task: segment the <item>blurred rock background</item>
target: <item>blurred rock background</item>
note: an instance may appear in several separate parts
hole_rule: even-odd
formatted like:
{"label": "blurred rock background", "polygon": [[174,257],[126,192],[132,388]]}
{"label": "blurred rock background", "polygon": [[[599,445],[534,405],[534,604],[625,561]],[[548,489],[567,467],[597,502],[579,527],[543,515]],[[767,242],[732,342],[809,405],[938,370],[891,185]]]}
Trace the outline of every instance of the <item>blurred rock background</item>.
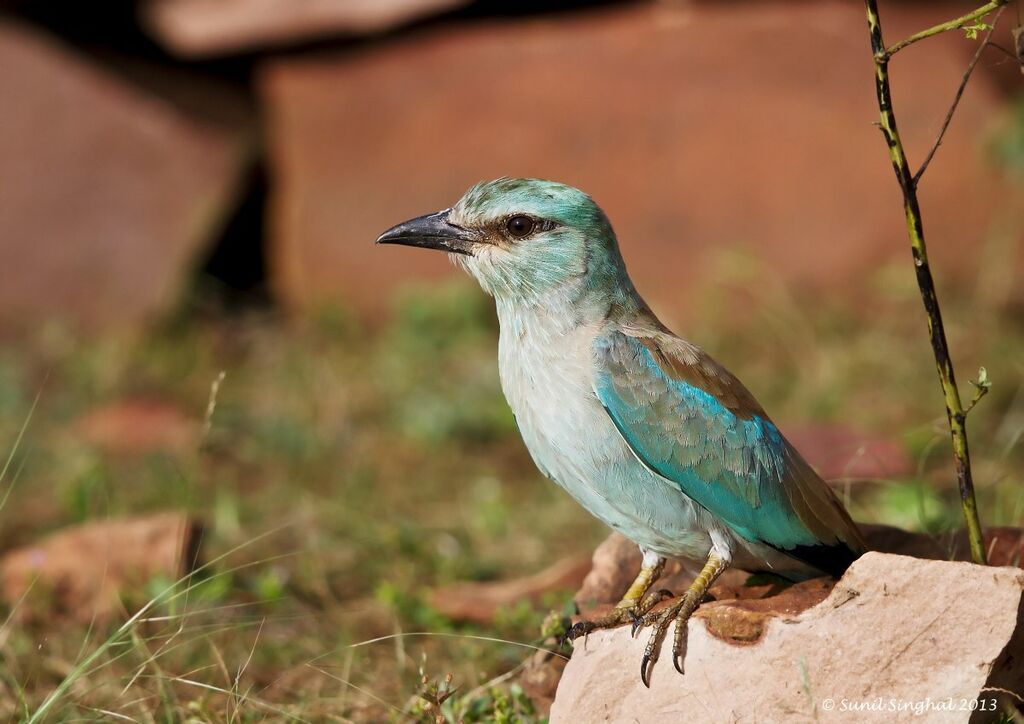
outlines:
{"label": "blurred rock background", "polygon": [[[907,254],[890,171],[880,160],[860,2],[844,1],[522,3],[452,0],[144,0],[101,4],[7,0],[0,16],[0,88],[6,107],[0,119],[0,269],[0,325],[23,329],[55,317],[87,329],[145,325],[175,309],[197,275],[209,275],[231,291],[257,291],[291,311],[309,311],[340,303],[377,313],[387,292],[412,280],[435,279],[451,273],[444,258],[374,250],[375,235],[399,219],[451,204],[471,182],[504,174],[560,179],[590,191],[614,220],[638,284],[660,308],[682,314],[713,253],[729,248],[747,249],[784,281],[857,300],[872,268]],[[985,146],[1005,120],[1021,76],[1012,60],[992,50],[982,62],[922,194],[936,267],[954,278],[976,273],[984,238],[996,231],[1010,271],[1019,271],[1020,189]],[[903,55],[893,75],[901,125],[913,158],[921,158],[936,132],[975,43],[953,32]],[[885,7],[885,29],[893,39],[965,10],[965,2],[892,2]]]}
{"label": "blurred rock background", "polygon": [[[661,317],[738,373],[813,464],[837,486],[857,517],[935,536],[961,525],[944,420],[895,183],[880,134],[863,6],[858,0],[641,1],[359,0],[0,0],[0,581],[0,715],[20,720],[60,690],[50,717],[237,721],[239,716],[380,721],[385,718],[530,721],[543,717],[558,677],[557,654],[537,652],[544,666],[526,665],[548,610],[566,611],[604,529],[534,470],[496,381],[494,317],[489,302],[441,256],[372,245],[378,233],[401,219],[449,206],[472,182],[504,175],[548,176],[586,189],[609,212],[635,280]],[[1024,513],[1024,265],[1024,76],[1017,61],[992,48],[984,56],[921,189],[925,225],[963,395],[980,364],[995,384],[970,420],[980,507],[986,525],[1019,526]],[[977,43],[958,31],[914,46],[892,62],[899,127],[914,163],[927,153]],[[881,0],[888,41],[973,10],[971,2]],[[431,711],[421,695],[451,673],[459,694]],[[994,39],[1006,48],[1018,19],[1011,5]],[[123,631],[119,624],[144,607],[148,618]]]}

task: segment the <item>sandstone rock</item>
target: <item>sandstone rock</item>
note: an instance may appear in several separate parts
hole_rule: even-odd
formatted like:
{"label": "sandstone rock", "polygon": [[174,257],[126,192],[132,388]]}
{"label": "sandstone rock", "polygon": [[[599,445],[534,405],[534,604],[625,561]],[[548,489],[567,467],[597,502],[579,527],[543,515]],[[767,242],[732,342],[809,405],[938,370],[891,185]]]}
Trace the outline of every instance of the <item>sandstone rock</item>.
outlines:
{"label": "sandstone rock", "polygon": [[0,20],[0,96],[5,99],[0,128],[0,266],[4,271],[0,292],[0,328],[29,328],[50,317],[66,318],[72,324],[93,327],[129,327],[167,310],[174,303],[191,264],[217,228],[233,198],[248,143],[236,130],[189,113],[113,74],[39,32],[7,20]]}
{"label": "sandstone rock", "polygon": [[622,597],[639,570],[642,558],[637,546],[619,533],[612,532],[593,552],[591,569],[584,579],[581,587],[574,597],[578,607],[584,608],[598,604],[615,604]]}
{"label": "sandstone rock", "polygon": [[559,682],[569,658],[557,650],[558,642],[554,640],[543,641],[543,648],[532,655],[522,664],[523,670],[516,679],[532,702],[539,717],[547,717],[552,706]]}
{"label": "sandstone rock", "polygon": [[172,581],[187,573],[198,560],[199,526],[182,513],[163,513],[138,518],[104,520],[61,530],[35,544],[6,552],[0,559],[0,598],[13,609],[13,614],[23,618],[45,620],[51,616],[66,617],[82,623],[105,619],[122,609],[124,594],[139,592],[152,579],[158,577]]}
{"label": "sandstone rock", "polygon": [[[652,718],[670,721],[968,721],[972,710],[960,708],[960,701],[1006,699],[998,690],[1021,692],[1024,685],[1024,663],[1020,625],[1024,572],[1014,568],[981,567],[962,562],[931,561],[873,552],[857,560],[824,601],[807,608],[803,605],[814,600],[813,590],[792,606],[750,629],[748,642],[714,636],[714,626],[702,620],[737,603],[712,604],[690,623],[683,677],[672,669],[667,647],[654,671],[649,691],[639,681],[638,666],[647,639],[643,634],[632,640],[627,627],[592,633],[585,645],[581,642],[564,671],[551,712],[551,722],[618,721]],[[913,707],[924,707],[933,706],[916,716]]]}
{"label": "sandstone rock", "polygon": [[293,0],[150,0],[144,7],[144,15],[155,36],[175,54],[188,57],[210,56],[343,34],[348,35],[378,33],[429,15],[436,14],[465,4],[468,0],[304,0],[300,3]]}
{"label": "sandstone rock", "polygon": [[[863,5],[851,1],[801,2],[780,1],[743,4],[654,3],[558,16],[492,21],[422,31],[356,52],[269,61],[257,81],[268,110],[268,142],[272,175],[270,262],[274,286],[290,307],[301,309],[339,300],[377,310],[395,285],[444,276],[451,267],[441,254],[373,247],[375,236],[397,221],[449,205],[474,181],[504,175],[544,176],[571,183],[589,191],[613,219],[635,280],[656,308],[678,311],[708,272],[708,262],[724,249],[745,248],[764,261],[766,273],[790,285],[808,284],[831,295],[861,300],[878,263],[909,263],[899,195],[879,132]],[[993,208],[1004,206],[1011,189],[995,178],[979,154],[979,136],[998,114],[1003,100],[990,79],[979,75],[969,87],[946,139],[921,188],[933,264],[941,274],[970,273]],[[893,80],[901,130],[916,161],[934,140],[973,45],[952,33],[912,48],[893,62]],[[886,31],[893,39],[963,11],[957,2],[887,6]]]}
{"label": "sandstone rock", "polygon": [[[710,635],[733,644],[755,643],[763,637],[772,619],[793,616],[822,601],[832,589],[834,582],[827,578],[814,579],[784,588],[779,583],[751,581],[747,572],[732,569],[725,572],[710,592],[711,600],[706,602],[695,616],[702,621]],[[580,612],[578,618],[588,618],[605,612],[621,598],[640,565],[640,556],[635,544],[614,532],[594,552],[591,570],[574,599]],[[937,535],[910,532],[889,526],[861,524],[861,528],[871,548],[879,552],[937,560],[970,560],[969,548],[963,531]],[[537,653],[525,664],[521,684],[542,711],[548,711],[559,678],[565,666],[564,660],[549,653]],[[986,531],[984,542],[993,566],[1019,565],[1024,547],[1024,530],[1013,528],[991,528]],[[689,585],[693,575],[677,562],[670,562],[657,586],[679,593]]]}

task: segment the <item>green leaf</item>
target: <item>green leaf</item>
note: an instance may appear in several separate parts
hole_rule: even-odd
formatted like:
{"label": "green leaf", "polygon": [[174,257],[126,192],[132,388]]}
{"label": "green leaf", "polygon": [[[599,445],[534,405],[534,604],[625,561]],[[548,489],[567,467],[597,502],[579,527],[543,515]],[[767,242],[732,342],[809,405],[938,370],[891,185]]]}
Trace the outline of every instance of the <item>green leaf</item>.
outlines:
{"label": "green leaf", "polygon": [[965,34],[966,38],[972,40],[977,39],[979,32],[991,29],[992,26],[984,22],[979,22],[972,24],[963,26],[962,28]]}

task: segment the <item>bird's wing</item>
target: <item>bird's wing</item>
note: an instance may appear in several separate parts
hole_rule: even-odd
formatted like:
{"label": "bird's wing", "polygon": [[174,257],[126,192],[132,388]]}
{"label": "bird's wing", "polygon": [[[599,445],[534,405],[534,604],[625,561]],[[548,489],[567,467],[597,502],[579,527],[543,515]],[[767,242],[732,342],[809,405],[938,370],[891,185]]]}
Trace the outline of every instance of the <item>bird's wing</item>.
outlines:
{"label": "bird's wing", "polygon": [[594,390],[626,442],[645,466],[671,482],[749,541],[762,542],[826,572],[840,574],[865,547],[859,531],[831,490],[785,439],[751,395],[736,378],[699,349],[663,331],[621,328],[600,335],[593,344],[597,366]]}

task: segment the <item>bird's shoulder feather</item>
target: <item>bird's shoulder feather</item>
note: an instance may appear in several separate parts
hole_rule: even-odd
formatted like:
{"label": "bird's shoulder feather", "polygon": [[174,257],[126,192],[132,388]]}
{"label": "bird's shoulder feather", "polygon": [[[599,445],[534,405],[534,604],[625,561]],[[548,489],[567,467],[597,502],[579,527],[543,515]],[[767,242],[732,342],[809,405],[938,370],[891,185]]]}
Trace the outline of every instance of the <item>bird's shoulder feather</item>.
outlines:
{"label": "bird's shoulder feather", "polygon": [[735,376],[713,358],[695,345],[672,334],[652,315],[644,315],[615,327],[624,336],[634,340],[645,348],[665,375],[672,379],[695,387],[714,397],[722,406],[742,419],[748,419],[754,416],[766,417],[764,411],[754,397]]}

